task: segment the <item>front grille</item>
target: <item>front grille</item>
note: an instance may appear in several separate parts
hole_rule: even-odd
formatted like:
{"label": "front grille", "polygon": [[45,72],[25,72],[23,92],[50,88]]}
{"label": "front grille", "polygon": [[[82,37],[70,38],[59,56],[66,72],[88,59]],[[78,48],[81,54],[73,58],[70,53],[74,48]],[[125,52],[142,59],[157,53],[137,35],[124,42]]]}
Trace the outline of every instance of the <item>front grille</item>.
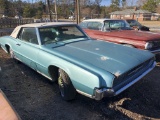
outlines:
{"label": "front grille", "polygon": [[153,57],[152,59],[150,59],[134,68],[130,70],[124,74],[123,74],[115,79],[113,83],[113,87],[115,91],[116,91],[129,83],[138,77],[142,74],[152,66],[154,62],[154,61]]}

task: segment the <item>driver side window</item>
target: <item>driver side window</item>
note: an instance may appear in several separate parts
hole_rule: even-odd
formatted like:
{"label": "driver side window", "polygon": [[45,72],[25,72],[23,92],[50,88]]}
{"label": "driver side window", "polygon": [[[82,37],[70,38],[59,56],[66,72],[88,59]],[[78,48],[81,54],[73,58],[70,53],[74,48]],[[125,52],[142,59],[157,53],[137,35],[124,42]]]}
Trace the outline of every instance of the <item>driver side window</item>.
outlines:
{"label": "driver side window", "polygon": [[38,41],[36,33],[36,29],[34,28],[22,28],[21,32],[18,37],[20,40],[31,43],[36,44],[38,44]]}

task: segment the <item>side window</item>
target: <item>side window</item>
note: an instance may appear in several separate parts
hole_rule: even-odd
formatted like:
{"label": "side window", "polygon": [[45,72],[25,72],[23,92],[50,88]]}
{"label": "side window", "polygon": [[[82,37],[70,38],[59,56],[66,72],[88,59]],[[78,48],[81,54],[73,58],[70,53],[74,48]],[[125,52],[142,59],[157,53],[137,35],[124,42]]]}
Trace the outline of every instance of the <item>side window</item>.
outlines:
{"label": "side window", "polygon": [[21,32],[18,37],[20,40],[28,42],[35,44],[38,44],[38,41],[36,33],[36,29],[34,28],[22,28]]}
{"label": "side window", "polygon": [[109,21],[105,21],[104,24],[104,31],[106,31],[110,30],[110,28]]}
{"label": "side window", "polygon": [[101,30],[102,28],[102,23],[98,22],[94,22],[93,25],[94,29],[97,30]]}
{"label": "side window", "polygon": [[93,29],[93,27],[92,22],[89,22],[87,26],[88,29]]}
{"label": "side window", "polygon": [[120,21],[114,21],[110,22],[110,27],[113,28],[117,28],[115,29],[119,28],[124,27],[124,22]]}
{"label": "side window", "polygon": [[99,30],[103,29],[102,28],[102,23],[98,22],[89,22],[88,25],[88,29]]}
{"label": "side window", "polygon": [[82,28],[87,28],[87,22],[82,22],[78,25]]}

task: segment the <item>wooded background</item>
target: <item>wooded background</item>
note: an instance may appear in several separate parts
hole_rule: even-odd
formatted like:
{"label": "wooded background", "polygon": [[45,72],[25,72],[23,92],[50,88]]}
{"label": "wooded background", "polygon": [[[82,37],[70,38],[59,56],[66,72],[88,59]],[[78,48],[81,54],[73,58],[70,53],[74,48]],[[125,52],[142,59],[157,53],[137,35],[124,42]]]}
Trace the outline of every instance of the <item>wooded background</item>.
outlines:
{"label": "wooded background", "polygon": [[[111,0],[111,4],[109,5],[104,5],[106,4],[101,5],[102,1],[103,0],[79,0],[81,18],[85,17],[85,16],[97,18],[104,18],[109,17],[109,13],[112,12],[129,8],[134,8],[135,6],[141,9],[147,10],[151,12],[155,12],[160,13],[160,0]],[[20,17],[18,18],[33,18],[38,19],[47,18],[50,12],[53,14],[55,13],[55,0],[0,0],[0,19],[3,15],[3,17],[15,17],[16,15]],[[58,18],[67,18],[75,13],[76,6],[75,3],[76,0],[58,0],[56,1],[57,5],[57,10]],[[48,2],[50,5],[50,10],[49,12],[48,9]],[[103,3],[108,3],[106,2],[110,0],[104,0]]]}

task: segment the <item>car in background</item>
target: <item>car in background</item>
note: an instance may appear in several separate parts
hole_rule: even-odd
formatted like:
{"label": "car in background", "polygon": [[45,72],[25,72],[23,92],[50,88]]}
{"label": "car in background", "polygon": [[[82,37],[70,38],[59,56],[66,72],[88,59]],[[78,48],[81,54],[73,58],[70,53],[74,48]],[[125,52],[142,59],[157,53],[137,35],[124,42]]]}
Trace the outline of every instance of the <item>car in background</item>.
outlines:
{"label": "car in background", "polygon": [[86,16],[82,18],[84,19],[82,20],[92,19],[90,17]]}
{"label": "car in background", "polygon": [[69,16],[69,18],[67,19],[71,20],[75,20],[75,16]]}
{"label": "car in background", "polygon": [[88,19],[90,20],[85,20],[80,23],[79,26],[92,38],[100,40],[103,40],[120,44],[126,46],[132,47],[140,49],[147,50],[151,52],[156,54],[160,53],[160,34],[152,32],[142,31],[136,31],[132,28],[130,26],[125,20],[109,19]]}
{"label": "car in background", "polygon": [[68,22],[52,22],[50,23],[38,23],[22,25],[17,27],[13,31],[10,36],[4,36],[0,38],[0,45],[6,52],[10,54],[11,58],[17,59],[30,67],[47,78],[52,81],[58,81],[58,83],[61,95],[64,100],[71,100],[75,98],[77,92],[86,96],[92,98],[96,100],[100,100],[105,97],[115,96],[119,94],[131,86],[138,81],[153,69],[155,66],[154,54],[150,53],[150,52],[122,46],[118,44],[90,39],[77,24],[75,24]]}
{"label": "car in background", "polygon": [[138,30],[147,31],[151,31],[148,29],[150,28],[141,24],[137,21],[133,19],[126,19],[126,20],[130,25],[133,29]]}
{"label": "car in background", "polygon": [[17,15],[13,18],[18,19],[23,19],[23,17],[19,15]]}
{"label": "car in background", "polygon": [[2,17],[3,18],[7,18],[9,17],[3,14]]}

